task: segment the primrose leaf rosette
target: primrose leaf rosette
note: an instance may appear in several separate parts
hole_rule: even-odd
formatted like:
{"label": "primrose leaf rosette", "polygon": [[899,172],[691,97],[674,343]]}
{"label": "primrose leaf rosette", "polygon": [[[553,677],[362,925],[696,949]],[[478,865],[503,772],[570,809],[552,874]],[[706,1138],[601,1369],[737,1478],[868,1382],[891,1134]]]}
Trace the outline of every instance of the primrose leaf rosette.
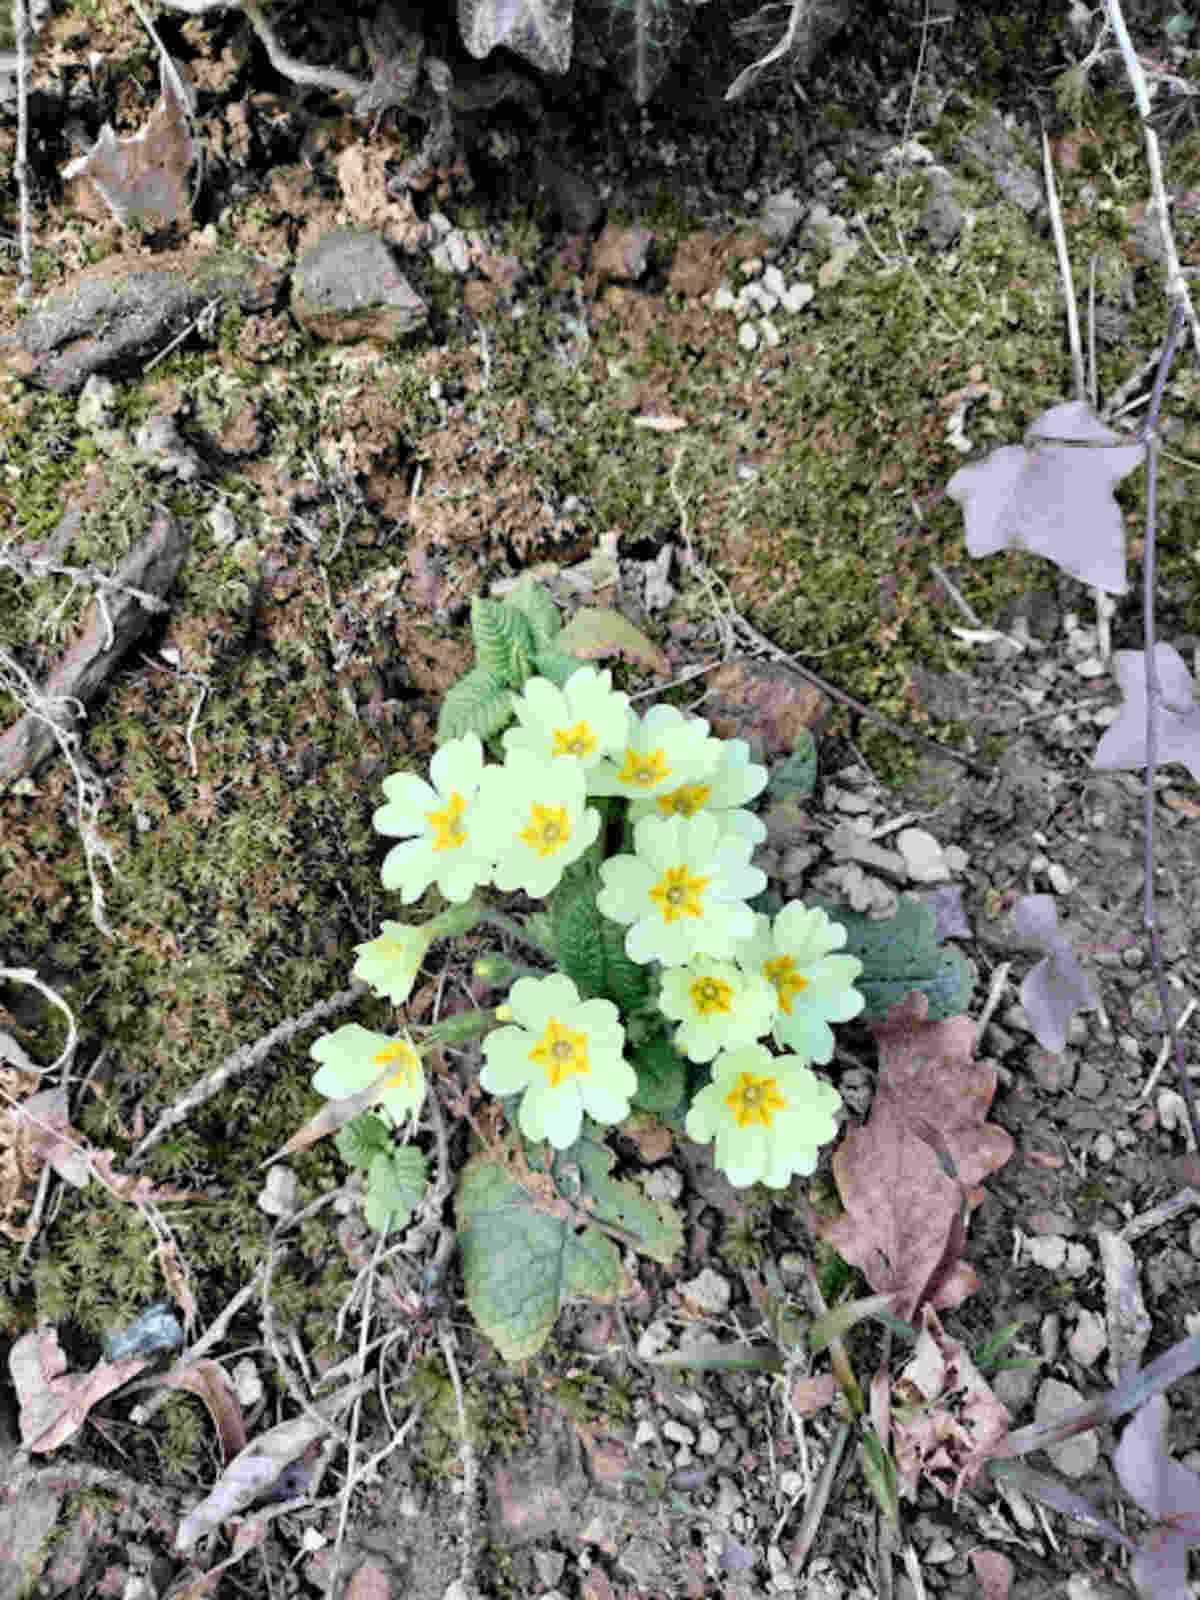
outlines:
{"label": "primrose leaf rosette", "polygon": [[564,871],[594,842],[600,828],[600,813],[586,804],[586,786],[582,768],[574,761],[543,760],[525,749],[510,750],[503,767],[486,769],[478,803],[484,818],[481,827],[494,861],[493,882],[505,893],[520,889],[533,898],[546,897],[558,884]]}
{"label": "primrose leaf rosette", "polygon": [[624,746],[630,716],[628,696],[612,689],[612,671],[583,667],[572,673],[561,690],[542,676],[531,678],[512,705],[520,726],[506,730],[502,741],[506,751],[523,749],[544,760],[573,757],[586,770]]}
{"label": "primrose leaf rosette", "polygon": [[765,978],[742,972],[736,965],[699,955],[684,967],[666,968],[662,973],[659,1006],[665,1016],[680,1023],[674,1034],[675,1047],[695,1063],[710,1061],[720,1051],[751,1043],[771,1031],[776,1005],[775,991]]}
{"label": "primrose leaf rosette", "polygon": [[524,1090],[518,1119],[521,1130],[530,1141],[548,1140],[556,1149],[565,1149],[579,1138],[584,1112],[600,1124],[614,1125],[630,1114],[630,1099],[637,1089],[637,1075],[623,1057],[625,1035],[616,1005],[604,998],[581,1001],[575,984],[565,974],[555,973],[544,979],[520,978],[513,986],[506,1002],[514,1023],[491,1031],[482,1043],[486,1060],[479,1081],[491,1093],[503,1096]]}
{"label": "primrose leaf rosette", "polygon": [[469,733],[438,748],[431,761],[429,783],[411,773],[394,773],[382,781],[387,803],[374,812],[374,828],[383,835],[415,835],[390,849],[381,867],[384,888],[400,890],[403,902],[409,904],[421,897],[432,882],[450,902],[466,902],[478,885],[490,881],[492,861],[481,849],[475,830],[480,816],[475,803],[484,770],[482,743],[476,734]]}
{"label": "primrose leaf rosette", "polygon": [[763,791],[768,781],[767,768],[749,761],[749,745],[745,740],[722,741],[715,768],[707,777],[679,785],[652,798],[632,801],[628,809],[629,820],[635,822],[648,815],[689,817],[702,813],[712,815],[720,824],[723,833],[734,832],[758,845],[766,838],[767,829],[759,817],[741,808]]}
{"label": "primrose leaf rosette", "polygon": [[425,1096],[426,1084],[420,1057],[409,1040],[371,1031],[356,1023],[349,1023],[315,1041],[310,1050],[310,1057],[322,1064],[311,1080],[314,1090],[330,1099],[341,1099],[364,1090],[390,1066],[395,1065],[395,1074],[380,1091],[376,1101],[397,1123],[420,1108]]}
{"label": "primrose leaf rosette", "polygon": [[635,855],[618,855],[599,864],[603,887],[596,902],[601,914],[628,926],[625,945],[629,959],[642,964],[657,960],[667,967],[686,965],[699,954],[727,960],[754,931],[754,914],[744,902],[764,889],[767,878],[761,869],[749,865],[752,843],[736,834],[722,835],[719,822],[704,812],[694,817],[643,818],[634,827]]}
{"label": "primrose leaf rosette", "polygon": [[688,718],[671,705],[655,705],[641,718],[631,711],[624,749],[600,761],[588,771],[588,790],[593,796],[613,795],[636,801],[656,797],[660,794],[710,777],[721,755],[721,741],[708,736],[709,723],[701,718]]}
{"label": "primrose leaf rosette", "polygon": [[687,1136],[700,1143],[715,1141],[714,1162],[736,1188],[760,1182],[772,1188],[785,1188],[793,1175],[813,1173],[821,1146],[836,1136],[835,1114],[841,1103],[837,1090],[817,1078],[801,1058],[793,1055],[772,1056],[765,1046],[756,1044],[721,1053],[713,1064],[713,1081],[699,1092],[685,1118]]}
{"label": "primrose leaf rosette", "polygon": [[863,1009],[864,998],[853,986],[864,967],[856,957],[834,954],[846,941],[846,929],[831,920],[824,910],[793,901],[783,907],[772,922],[758,914],[752,935],[736,952],[736,962],[744,971],[765,977],[775,990],[777,1005],[773,1032],[777,1045],[793,1048],[809,1060],[824,1064],[831,1059],[835,1042],[829,1023],[851,1020]]}
{"label": "primrose leaf rosette", "polygon": [[354,947],[358,957],[352,970],[352,976],[367,983],[378,997],[390,999],[393,1004],[400,1005],[407,1000],[433,938],[432,931],[426,927],[414,927],[392,921],[383,921],[379,937]]}

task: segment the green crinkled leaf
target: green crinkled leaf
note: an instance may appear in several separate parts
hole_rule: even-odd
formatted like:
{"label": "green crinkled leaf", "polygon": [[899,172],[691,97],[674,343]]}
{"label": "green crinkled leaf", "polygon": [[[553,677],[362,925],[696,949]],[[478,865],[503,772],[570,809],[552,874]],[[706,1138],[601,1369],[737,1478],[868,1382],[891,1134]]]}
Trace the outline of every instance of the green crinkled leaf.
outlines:
{"label": "green crinkled leaf", "polygon": [[527,646],[523,640],[513,640],[511,648],[511,680],[514,688],[519,690],[523,689],[529,678],[535,675],[534,656],[532,645]]}
{"label": "green crinkled leaf", "polygon": [[864,995],[865,1005],[860,1017],[864,1022],[882,1018],[893,1005],[915,990],[928,996],[930,1022],[965,1013],[976,981],[976,967],[954,946],[939,947],[936,935],[936,917],[932,908],[916,898],[904,894],[893,918],[877,920],[830,903],[811,900],[810,905],[822,905],[832,919],[846,927],[848,941],[839,953],[853,955],[863,962],[863,971],[854,985]]}
{"label": "green crinkled leaf", "polygon": [[544,1345],[563,1306],[571,1299],[584,1298],[610,1304],[621,1292],[624,1279],[618,1251],[612,1241],[592,1227],[581,1228],[540,1209],[500,1162],[485,1154],[470,1159],[460,1176],[456,1198],[457,1233],[467,1302],[476,1322],[507,1362],[531,1357]]}
{"label": "green crinkled leaf", "polygon": [[561,967],[577,986],[584,999],[604,994],[607,968],[604,926],[607,921],[596,908],[596,885],[592,878],[584,878],[573,884],[564,884],[555,897],[552,909],[554,942]]}
{"label": "green crinkled leaf", "polygon": [[379,1117],[371,1113],[365,1113],[356,1117],[340,1129],[334,1140],[335,1146],[344,1161],[351,1167],[364,1169],[369,1167],[375,1155],[391,1146],[391,1132]]}
{"label": "green crinkled leaf", "polygon": [[665,1036],[661,1035],[627,1052],[627,1058],[638,1075],[638,1087],[630,1102],[636,1108],[661,1115],[669,1115],[678,1111],[685,1096],[686,1068],[682,1058]]}
{"label": "green crinkled leaf", "polygon": [[772,769],[766,791],[769,798],[775,800],[788,798],[800,801],[808,799],[814,792],[817,774],[817,752],[815,743],[808,730],[802,730],[800,741],[792,753]]}
{"label": "green crinkled leaf", "polygon": [[562,626],[558,608],[548,590],[526,573],[511,592],[505,597],[504,604],[524,616],[531,628],[535,650],[539,653],[548,649]]}
{"label": "green crinkled leaf", "polygon": [[510,690],[484,667],[477,665],[445,693],[440,710],[438,725],[438,742],[443,743],[472,731],[485,740],[512,720],[513,697]]}
{"label": "green crinkled leaf", "polygon": [[474,596],[471,603],[471,625],[478,666],[483,668],[506,688],[519,688],[523,682],[516,670],[514,656],[519,649],[527,660],[534,651],[534,637],[531,624],[521,612],[505,603]]}
{"label": "green crinkled leaf", "polygon": [[562,688],[570,677],[585,663],[569,653],[550,646],[540,648],[534,659],[534,664],[539,675],[546,678],[558,688]]}
{"label": "green crinkled leaf", "polygon": [[602,935],[605,948],[606,972],[604,991],[623,1014],[634,1010],[644,1002],[649,992],[650,984],[650,970],[644,965],[633,962],[625,952],[626,931],[624,926],[602,917]]}
{"label": "green crinkled leaf", "polygon": [[645,1002],[650,982],[648,968],[630,961],[625,952],[625,928],[602,915],[597,908],[598,879],[591,873],[572,884],[564,884],[553,901],[554,941],[561,966],[576,984],[584,998],[602,996],[612,1000],[624,1016]]}
{"label": "green crinkled leaf", "polygon": [[600,1221],[622,1228],[636,1237],[638,1251],[668,1265],[683,1248],[682,1222],[674,1208],[667,1203],[652,1201],[638,1185],[610,1177],[615,1156],[608,1146],[584,1135],[571,1149],[570,1157],[577,1165],[580,1178],[580,1198],[587,1211]]}
{"label": "green crinkled leaf", "polygon": [[411,1145],[379,1151],[371,1161],[368,1174],[364,1214],[368,1225],[381,1233],[386,1226],[395,1229],[406,1225],[414,1210],[424,1196],[428,1180],[427,1162],[422,1153]]}

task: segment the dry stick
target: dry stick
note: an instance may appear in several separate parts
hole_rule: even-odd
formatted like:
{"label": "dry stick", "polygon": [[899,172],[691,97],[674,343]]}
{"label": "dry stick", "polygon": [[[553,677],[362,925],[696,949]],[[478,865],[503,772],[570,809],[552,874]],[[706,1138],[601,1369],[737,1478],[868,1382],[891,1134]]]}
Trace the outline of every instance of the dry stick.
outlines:
{"label": "dry stick", "polygon": [[[1077,306],[1072,273],[1047,134],[1043,126],[1042,131],[1043,166],[1049,214],[1058,264],[1063,286],[1076,401],[1087,404],[1087,388]],[[1107,662],[1111,655],[1111,636],[1108,624],[1109,614],[1105,595],[1100,588],[1093,586],[1097,623],[1097,649],[1101,660]]]}
{"label": "dry stick", "polygon": [[26,0],[13,0],[13,17],[16,40],[17,71],[18,123],[14,175],[18,187],[20,210],[19,232],[20,254],[20,276],[17,299],[23,303],[32,297],[33,287],[31,232],[31,210],[28,177],[28,55],[29,33]]}
{"label": "dry stick", "polygon": [[1190,298],[1172,232],[1157,135],[1149,120],[1152,110],[1144,75],[1125,23],[1120,0],[1105,0],[1105,5],[1135,97],[1135,102],[1142,121],[1143,135],[1155,209],[1164,251],[1166,270],[1165,292],[1172,302],[1181,306],[1188,320],[1196,353],[1200,356],[1200,322]]}
{"label": "dry stick", "polygon": [[1200,1146],[1200,1133],[1195,1096],[1183,1054],[1182,1043],[1168,995],[1158,927],[1154,883],[1154,785],[1158,743],[1157,710],[1163,700],[1155,656],[1155,578],[1156,498],[1158,455],[1157,423],[1165,385],[1184,318],[1184,307],[1176,303],[1155,384],[1146,425],[1147,471],[1146,529],[1143,556],[1143,589],[1146,716],[1146,759],[1144,789],[1144,897],[1143,924],[1150,938],[1154,973],[1165,1032],[1171,1043],[1180,1087],[1187,1110],[1193,1141]]}
{"label": "dry stick", "polygon": [[162,1114],[153,1128],[136,1146],[130,1158],[131,1165],[161,1140],[170,1129],[186,1119],[192,1111],[208,1101],[236,1076],[259,1063],[278,1045],[285,1043],[314,1024],[349,1008],[368,990],[365,984],[357,982],[312,1006],[297,1018],[287,1019],[253,1044],[239,1046],[215,1069],[191,1088],[177,1103]]}

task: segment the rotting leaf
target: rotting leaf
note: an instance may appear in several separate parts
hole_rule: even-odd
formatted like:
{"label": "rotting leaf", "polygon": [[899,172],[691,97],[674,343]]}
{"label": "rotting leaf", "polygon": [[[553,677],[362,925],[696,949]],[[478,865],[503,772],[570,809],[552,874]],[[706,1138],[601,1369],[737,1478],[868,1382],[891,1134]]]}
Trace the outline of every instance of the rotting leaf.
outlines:
{"label": "rotting leaf", "polygon": [[373,1377],[353,1382],[298,1417],[275,1426],[251,1442],[232,1459],[206,1497],[181,1522],[176,1534],[175,1550],[187,1553],[204,1533],[216,1530],[222,1522],[242,1511],[274,1486],[287,1467],[328,1430],[322,1424],[321,1417],[333,1419],[376,1382]]}
{"label": "rotting leaf", "polygon": [[965,1470],[978,1470],[980,1455],[1007,1432],[1010,1416],[972,1362],[964,1346],[944,1333],[933,1307],[925,1305],[915,1352],[893,1387],[891,1413],[895,1461],[903,1488],[909,1499],[915,1496],[919,1481],[924,1478],[947,1497],[953,1496]]}
{"label": "rotting leaf", "polygon": [[[879,1082],[867,1124],[849,1133],[833,1157],[833,1171],[846,1214],[825,1227],[824,1236],[844,1258],[860,1268],[874,1290],[897,1293],[896,1316],[908,1321],[925,1300],[938,1309],[958,1304],[978,1287],[974,1272],[960,1260],[964,1205],[977,1203],[976,1187],[1011,1158],[1014,1142],[1003,1129],[984,1120],[999,1081],[993,1064],[973,1059],[975,1027],[965,1015],[928,1023],[926,997],[913,993],[873,1027],[879,1047]],[[954,1177],[945,1170],[946,1161],[954,1163]]]}
{"label": "rotting leaf", "polygon": [[87,178],[93,183],[122,227],[138,221],[153,228],[187,223],[191,217],[192,195],[189,177],[195,158],[191,129],[192,108],[188,91],[174,62],[164,53],[160,61],[161,97],[144,126],[130,139],[120,140],[111,125],[105,124],[92,148],[62,169],[64,179]]}
{"label": "rotting leaf", "polygon": [[131,1357],[111,1362],[102,1360],[87,1373],[67,1373],[67,1358],[60,1346],[56,1329],[43,1327],[23,1335],[14,1342],[9,1357],[9,1368],[20,1406],[19,1427],[22,1444],[32,1453],[43,1454],[54,1450],[80,1430],[94,1405],[138,1374],[149,1364],[150,1357]]}
{"label": "rotting leaf", "polygon": [[1059,931],[1057,905],[1050,895],[1027,895],[1015,903],[1012,913],[1012,924],[1017,937],[1045,951],[1045,957],[1028,974],[1021,985],[1020,1000],[1028,1015],[1039,1044],[1046,1051],[1059,1054],[1066,1048],[1068,1025],[1076,1012],[1100,1009],[1100,999],[1094,985],[1078,961],[1064,935]]}
{"label": "rotting leaf", "polygon": [[1026,444],[1005,446],[991,452],[983,461],[962,466],[950,479],[945,493],[963,506],[966,544],[975,559],[1007,549],[1022,549],[1052,560],[1064,571],[1086,583],[1118,595],[1127,591],[1124,528],[1112,489],[1141,463],[1145,448],[1108,429],[1084,402],[1074,401],[1051,407],[1031,425]]}
{"label": "rotting leaf", "polygon": [[[1176,762],[1186,767],[1196,781],[1200,783],[1200,705],[1196,700],[1194,680],[1177,649],[1162,642],[1155,647],[1155,662],[1162,696],[1155,708],[1156,763],[1160,765]],[[1118,719],[1104,732],[1093,758],[1094,770],[1139,770],[1147,765],[1146,655],[1144,651],[1115,651],[1112,658],[1113,671],[1124,699]]]}
{"label": "rotting leaf", "polygon": [[668,660],[657,646],[618,612],[610,608],[581,608],[556,638],[557,647],[583,661],[588,661],[622,655],[654,672],[666,674],[670,669]]}
{"label": "rotting leaf", "polygon": [[573,0],[458,0],[458,21],[460,34],[467,49],[477,59],[481,59],[502,44],[542,72],[564,74],[570,66],[573,42]]}

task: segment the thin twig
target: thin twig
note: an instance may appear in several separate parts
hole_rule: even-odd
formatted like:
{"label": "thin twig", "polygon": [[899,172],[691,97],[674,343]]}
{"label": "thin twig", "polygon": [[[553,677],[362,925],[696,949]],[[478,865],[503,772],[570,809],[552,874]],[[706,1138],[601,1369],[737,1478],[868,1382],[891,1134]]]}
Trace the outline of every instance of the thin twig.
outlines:
{"label": "thin twig", "polygon": [[20,212],[19,230],[20,252],[20,276],[17,297],[20,302],[30,300],[33,292],[33,282],[28,155],[28,116],[29,30],[26,0],[13,0],[13,15],[17,61],[18,124],[14,174],[18,189]]}
{"label": "thin twig", "polygon": [[1144,789],[1144,885],[1143,924],[1149,936],[1156,986],[1165,1035],[1170,1042],[1194,1145],[1200,1145],[1200,1130],[1195,1096],[1168,992],[1162,958],[1154,882],[1155,778],[1158,748],[1158,709],[1163,699],[1156,661],[1155,615],[1156,539],[1156,500],[1158,453],[1158,419],[1167,378],[1185,315],[1183,305],[1176,303],[1155,384],[1146,429],[1147,467],[1146,528],[1143,557],[1143,593],[1146,717],[1146,755]]}
{"label": "thin twig", "polygon": [[438,1337],[454,1391],[460,1432],[460,1457],[463,1469],[463,1482],[460,1500],[459,1517],[462,1534],[458,1588],[465,1597],[475,1593],[474,1579],[476,1533],[475,1518],[478,1489],[478,1465],[465,1405],[463,1388],[454,1350],[454,1335],[448,1321],[444,1319],[438,1325]]}

